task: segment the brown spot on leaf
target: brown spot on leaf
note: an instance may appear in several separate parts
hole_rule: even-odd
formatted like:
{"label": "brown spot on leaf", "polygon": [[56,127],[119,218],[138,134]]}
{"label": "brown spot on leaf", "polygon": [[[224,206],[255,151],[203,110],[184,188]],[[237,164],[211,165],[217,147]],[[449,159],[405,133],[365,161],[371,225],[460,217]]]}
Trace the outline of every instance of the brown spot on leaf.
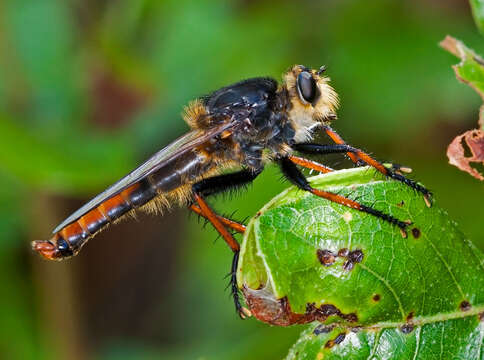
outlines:
{"label": "brown spot on leaf", "polygon": [[421,231],[417,228],[412,228],[412,230],[411,231],[414,238],[417,239],[420,237],[421,233]]}
{"label": "brown spot on leaf", "polygon": [[351,271],[353,269],[354,265],[354,263],[348,260],[349,261],[346,261],[343,265],[343,269],[346,271]]}
{"label": "brown spot on leaf", "polygon": [[381,298],[380,294],[375,294],[374,296],[373,294],[372,300],[375,302],[379,302]]}
{"label": "brown spot on leaf", "polygon": [[358,320],[358,318],[356,314],[354,313],[350,313],[348,314],[347,314],[343,316],[345,320],[349,321],[350,322],[357,322]]}
{"label": "brown spot on leaf", "polygon": [[358,249],[349,253],[348,258],[348,260],[354,263],[360,263],[363,259],[364,255],[362,251]]}
{"label": "brown spot on leaf", "polygon": [[399,329],[403,332],[401,333],[407,334],[411,333],[413,331],[414,327],[412,324],[405,324]]}
{"label": "brown spot on leaf", "polygon": [[400,231],[402,238],[406,239],[407,237],[407,233],[405,229],[400,228]]}
{"label": "brown spot on leaf", "polygon": [[318,335],[324,333],[328,333],[332,331],[334,327],[334,324],[330,325],[319,324],[313,331],[313,334],[316,335]]}
{"label": "brown spot on leaf", "polygon": [[358,316],[354,313],[344,314],[335,306],[331,304],[324,304],[318,307],[313,303],[307,304],[305,313],[302,314],[293,312],[286,296],[281,299],[276,299],[273,293],[269,291],[265,288],[260,290],[254,290],[244,286],[243,292],[246,303],[253,316],[261,321],[274,325],[283,326],[287,326],[295,324],[303,324],[314,321],[324,322],[331,316],[337,316],[344,320],[353,323],[358,321]]}
{"label": "brown spot on leaf", "polygon": [[335,339],[330,340],[325,344],[325,348],[331,348],[336,345],[341,343],[345,339],[346,333],[339,333],[341,334],[337,335]]}
{"label": "brown spot on leaf", "polygon": [[347,248],[343,248],[338,251],[338,256],[341,257],[347,257],[349,253],[349,250]]}
{"label": "brown spot on leaf", "polygon": [[354,250],[355,251],[350,251],[346,248],[341,248],[337,253],[333,253],[332,251],[324,249],[317,249],[317,255],[318,259],[322,265],[327,266],[333,265],[337,257],[340,257],[348,259],[343,263],[343,270],[349,271],[354,268],[354,264],[359,263],[363,260],[364,254],[362,250],[358,249]]}
{"label": "brown spot on leaf", "polygon": [[345,251],[346,255],[347,261],[345,261],[343,265],[343,269],[346,271],[351,271],[354,267],[355,263],[359,263],[363,260],[364,254],[362,250],[358,249],[357,249],[353,251]]}
{"label": "brown spot on leaf", "polygon": [[310,311],[317,311],[321,314],[326,317],[340,313],[339,309],[335,306],[331,304],[325,304],[321,305],[319,309],[315,307],[315,306],[314,302],[313,304],[308,304],[307,306],[307,310]]}
{"label": "brown spot on leaf", "polygon": [[357,327],[353,327],[349,330],[354,333],[358,333],[359,331],[363,330],[363,327],[361,326],[355,326]]}
{"label": "brown spot on leaf", "polygon": [[399,207],[403,207],[405,203],[404,203],[403,199],[401,202],[397,203],[398,208]]}
{"label": "brown spot on leaf", "polygon": [[335,256],[332,252],[328,250],[324,250],[318,249],[317,251],[317,255],[318,259],[322,265],[327,266],[331,266],[335,261]]}
{"label": "brown spot on leaf", "polygon": [[459,307],[461,311],[467,311],[471,309],[471,304],[467,301],[466,300],[462,301],[459,305]]}
{"label": "brown spot on leaf", "polygon": [[322,322],[326,320],[330,316],[335,315],[347,321],[352,322],[357,322],[359,317],[354,313],[343,314],[337,307],[331,304],[323,304],[318,308],[313,304],[308,304],[307,308],[307,312],[316,314],[316,319]]}
{"label": "brown spot on leaf", "polygon": [[407,322],[410,322],[414,317],[414,313],[413,311],[409,313],[406,318]]}
{"label": "brown spot on leaf", "polygon": [[294,324],[303,324],[312,321],[312,319],[306,319],[306,314],[297,314],[292,312],[286,296],[281,299],[276,299],[273,293],[264,288],[260,290],[255,290],[244,287],[243,292],[246,304],[254,317],[263,322],[280,326],[288,326]]}

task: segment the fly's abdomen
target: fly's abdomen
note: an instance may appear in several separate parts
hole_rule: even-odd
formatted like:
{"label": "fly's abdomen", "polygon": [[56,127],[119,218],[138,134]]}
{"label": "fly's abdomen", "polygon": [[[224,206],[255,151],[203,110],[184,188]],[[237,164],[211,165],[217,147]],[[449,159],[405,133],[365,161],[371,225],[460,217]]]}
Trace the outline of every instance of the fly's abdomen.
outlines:
{"label": "fly's abdomen", "polygon": [[107,199],[58,231],[50,241],[37,241],[33,242],[33,248],[48,259],[63,259],[77,254],[83,245],[103,228],[119,219],[128,212],[146,204],[157,196],[162,196],[174,191],[184,185],[190,184],[210,168],[208,159],[194,152],[185,154],[175,161],[168,163],[163,167],[120,192]]}
{"label": "fly's abdomen", "polygon": [[156,196],[156,191],[151,185],[147,177],[139,182],[106,200],[99,205],[83,215],[79,219],[64,227],[54,235],[52,239],[48,241],[37,241],[33,243],[34,250],[38,251],[45,257],[49,259],[63,259],[75,255],[87,241],[107,225],[117,220],[134,208],[144,205]]}

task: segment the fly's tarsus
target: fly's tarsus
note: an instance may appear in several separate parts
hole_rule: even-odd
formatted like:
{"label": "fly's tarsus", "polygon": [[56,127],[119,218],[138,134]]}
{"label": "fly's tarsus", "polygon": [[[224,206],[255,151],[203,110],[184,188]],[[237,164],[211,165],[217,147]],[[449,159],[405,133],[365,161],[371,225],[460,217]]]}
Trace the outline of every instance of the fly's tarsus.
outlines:
{"label": "fly's tarsus", "polygon": [[231,294],[234,302],[235,308],[237,313],[241,319],[245,319],[252,316],[250,310],[245,307],[241,304],[240,297],[240,293],[237,284],[237,271],[239,256],[239,251],[234,252],[231,269],[230,276],[229,285],[231,289]]}
{"label": "fly's tarsus", "polygon": [[374,168],[381,173],[412,188],[423,195],[425,203],[429,208],[431,205],[431,192],[421,185],[399,173],[399,170],[403,172],[408,172],[409,168],[397,166],[396,170],[392,167],[390,168],[379,162],[366,153],[345,143],[333,130],[331,130],[331,134],[338,136],[331,139],[341,141],[333,145],[334,144],[325,144],[305,143],[293,145],[293,148],[301,153],[322,155],[340,153],[345,153],[355,155],[351,158],[357,166],[359,161]]}

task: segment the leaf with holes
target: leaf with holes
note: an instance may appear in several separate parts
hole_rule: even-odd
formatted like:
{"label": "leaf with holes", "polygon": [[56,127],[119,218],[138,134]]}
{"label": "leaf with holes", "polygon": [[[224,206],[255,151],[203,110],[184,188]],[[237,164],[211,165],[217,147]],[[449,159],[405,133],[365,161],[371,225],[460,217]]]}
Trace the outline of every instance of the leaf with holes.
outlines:
{"label": "leaf with holes", "polygon": [[[484,104],[480,109],[478,128],[470,130],[456,137],[448,147],[447,152],[449,163],[468,173],[479,180],[484,181],[484,177],[473,164],[479,164],[484,165]],[[462,42],[448,35],[439,45],[462,60],[459,64],[453,66],[457,79],[473,88],[480,96],[484,100],[484,60]],[[466,146],[471,154],[471,156],[466,156]]]}
{"label": "leaf with holes", "polygon": [[277,325],[287,325],[313,322],[290,351],[288,359],[331,359],[349,356],[353,359],[379,358],[414,359],[447,358],[479,359],[483,351],[484,324],[481,320],[484,313],[484,257],[437,205],[427,207],[422,196],[400,182],[388,180],[368,167],[339,171],[311,178],[311,183],[314,187],[338,193],[359,201],[402,220],[411,220],[407,237],[403,237],[399,229],[373,216],[335,204],[291,187],[273,199],[250,221],[243,239],[238,270],[238,284],[253,315],[262,321]]}

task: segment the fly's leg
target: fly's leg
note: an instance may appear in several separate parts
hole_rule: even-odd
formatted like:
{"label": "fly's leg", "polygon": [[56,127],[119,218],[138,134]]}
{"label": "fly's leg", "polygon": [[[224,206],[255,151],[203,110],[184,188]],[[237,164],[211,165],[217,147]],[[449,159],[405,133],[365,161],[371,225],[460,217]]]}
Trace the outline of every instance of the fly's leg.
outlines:
{"label": "fly's leg", "polygon": [[[328,167],[317,162],[304,158],[292,155],[287,157],[295,164],[305,168],[323,173],[328,173],[334,171],[334,169]],[[390,168],[392,171],[410,173],[412,170],[409,168],[401,166],[402,165],[392,163]]]}
{"label": "fly's leg", "polygon": [[[332,139],[334,143],[339,144],[346,144],[339,134],[336,133],[332,128],[327,125],[323,126],[323,129],[328,136]],[[354,163],[358,166],[360,166],[364,164],[364,162],[359,159],[356,154],[355,154],[351,152],[347,152],[347,154],[353,163]]]}
{"label": "fly's leg", "polygon": [[230,282],[232,295],[236,310],[240,317],[243,319],[251,315],[249,310],[241,305],[237,283],[236,273],[240,248],[239,244],[228,230],[226,229],[219,216],[215,214],[205,201],[199,194],[195,193],[194,198],[198,204],[201,212],[200,214],[208,220],[216,229],[234,253],[230,275]]}
{"label": "fly's leg", "polygon": [[371,207],[366,206],[358,202],[337,194],[313,188],[309,183],[302,172],[297,168],[294,162],[292,162],[290,158],[282,158],[280,161],[280,167],[285,177],[295,185],[301,189],[309,192],[317,196],[331,201],[375,216],[391,224],[399,227],[403,238],[407,238],[406,227],[410,224],[407,222],[401,221],[390,215],[384,213]]}
{"label": "fly's leg", "polygon": [[230,275],[230,283],[232,295],[237,312],[242,319],[251,315],[250,311],[241,305],[237,282],[236,274],[240,250],[240,246],[233,236],[226,228],[230,228],[238,232],[245,232],[245,226],[234,221],[220,216],[215,213],[205,201],[204,197],[218,193],[225,192],[245,185],[253,181],[262,171],[262,169],[256,171],[244,170],[231,174],[216,176],[202,180],[192,186],[194,201],[198,205],[192,204],[190,207],[191,210],[204,217],[210,222],[219,233],[234,253]]}
{"label": "fly's leg", "polygon": [[309,143],[302,144],[294,144],[293,149],[302,153],[325,155],[323,154],[344,153],[349,153],[357,156],[357,158],[375,169],[386,176],[401,182],[419,192],[423,194],[426,205],[429,207],[431,206],[431,192],[421,185],[412,180],[407,178],[397,171],[395,171],[386,167],[381,163],[374,159],[369,155],[361,150],[345,144],[326,145]]}
{"label": "fly's leg", "polygon": [[314,161],[300,157],[295,156],[291,155],[290,157],[289,155],[289,160],[296,164],[308,169],[317,171],[323,173],[328,173],[334,171],[334,170],[328,167]]}
{"label": "fly's leg", "polygon": [[240,246],[237,242],[232,235],[223,224],[219,218],[206,202],[203,197],[196,193],[195,192],[194,198],[200,208],[203,217],[205,217],[214,227],[220,234],[224,240],[234,253],[240,251]]}
{"label": "fly's leg", "polygon": [[[216,215],[219,220],[224,226],[229,228],[237,232],[242,234],[244,233],[246,229],[245,225],[242,224],[238,222],[222,216]],[[202,211],[199,206],[193,204],[188,208],[198,215],[203,217],[208,220],[204,213]]]}

